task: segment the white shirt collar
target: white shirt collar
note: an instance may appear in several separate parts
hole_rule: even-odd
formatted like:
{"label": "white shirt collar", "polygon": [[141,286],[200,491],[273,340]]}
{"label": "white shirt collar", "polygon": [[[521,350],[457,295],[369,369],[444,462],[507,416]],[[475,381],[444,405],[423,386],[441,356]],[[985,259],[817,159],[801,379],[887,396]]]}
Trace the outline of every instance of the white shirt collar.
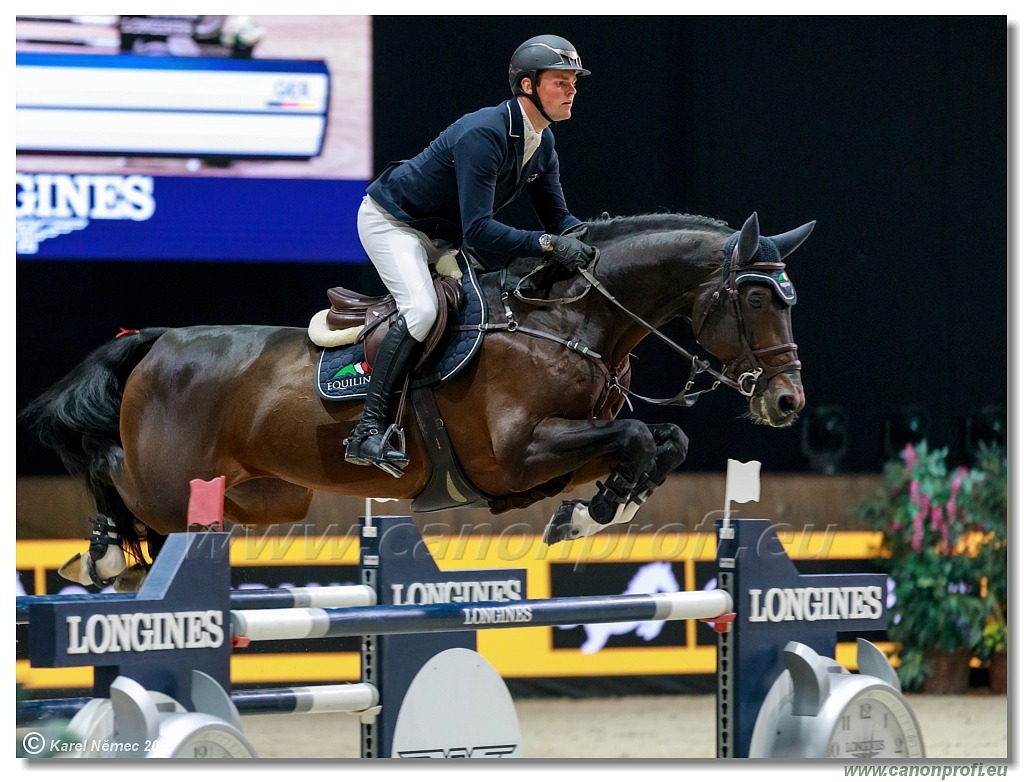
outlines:
{"label": "white shirt collar", "polygon": [[542,134],[537,132],[534,128],[526,111],[517,99],[517,102],[523,115],[524,123],[524,142],[523,165],[524,167],[539,147],[541,142],[541,138]]}

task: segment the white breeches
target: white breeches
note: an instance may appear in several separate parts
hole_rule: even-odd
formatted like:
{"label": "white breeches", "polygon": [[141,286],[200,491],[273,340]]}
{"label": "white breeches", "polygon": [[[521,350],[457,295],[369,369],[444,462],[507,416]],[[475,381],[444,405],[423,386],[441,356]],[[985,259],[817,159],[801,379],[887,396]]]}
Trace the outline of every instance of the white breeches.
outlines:
{"label": "white breeches", "polygon": [[425,340],[437,317],[437,301],[429,266],[447,254],[454,254],[454,250],[440,251],[429,237],[394,218],[368,196],[364,196],[357,217],[358,234],[366,252],[388,290],[394,297],[400,314],[404,316],[410,335],[420,343]]}

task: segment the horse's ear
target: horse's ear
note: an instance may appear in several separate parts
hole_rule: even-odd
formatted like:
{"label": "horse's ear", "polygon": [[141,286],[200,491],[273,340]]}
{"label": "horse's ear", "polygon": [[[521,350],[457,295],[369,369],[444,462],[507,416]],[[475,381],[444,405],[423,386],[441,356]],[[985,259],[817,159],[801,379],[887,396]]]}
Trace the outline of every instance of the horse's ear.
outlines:
{"label": "horse's ear", "polygon": [[748,263],[757,255],[759,248],[759,226],[757,213],[753,212],[743,225],[737,243],[733,251],[733,259],[736,265],[743,265]]}
{"label": "horse's ear", "polygon": [[798,228],[780,235],[770,237],[775,244],[779,251],[781,259],[785,258],[799,247],[808,237],[816,225],[816,221],[811,221]]}

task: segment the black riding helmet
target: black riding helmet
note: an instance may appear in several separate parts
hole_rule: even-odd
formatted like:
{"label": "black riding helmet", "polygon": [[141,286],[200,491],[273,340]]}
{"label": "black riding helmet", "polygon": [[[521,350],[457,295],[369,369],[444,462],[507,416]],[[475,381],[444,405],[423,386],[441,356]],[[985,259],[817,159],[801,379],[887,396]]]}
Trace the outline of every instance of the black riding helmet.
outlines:
{"label": "black riding helmet", "polygon": [[[589,75],[590,71],[583,68],[580,58],[574,46],[564,38],[553,35],[540,35],[527,40],[517,48],[512,56],[509,67],[509,82],[514,96],[526,95],[550,123],[556,124],[544,110],[537,93],[537,83],[541,70],[567,70],[574,71],[580,75]],[[522,78],[529,76],[533,94],[528,95],[521,87]]]}

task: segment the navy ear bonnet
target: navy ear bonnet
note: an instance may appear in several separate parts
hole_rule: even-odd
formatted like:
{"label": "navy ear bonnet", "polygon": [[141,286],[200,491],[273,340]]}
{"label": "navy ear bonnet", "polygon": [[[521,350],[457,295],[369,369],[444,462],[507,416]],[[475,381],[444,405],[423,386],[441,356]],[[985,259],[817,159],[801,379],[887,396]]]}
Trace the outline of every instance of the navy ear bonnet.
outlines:
{"label": "navy ear bonnet", "polygon": [[[791,307],[797,300],[795,289],[784,268],[758,267],[763,264],[782,264],[781,254],[776,244],[771,238],[760,236],[758,251],[750,262],[736,268],[736,282],[737,286],[745,282],[751,282],[771,285],[775,292],[784,304]],[[739,239],[740,231],[732,235],[723,248],[727,261],[723,266],[723,277],[727,279],[730,271],[732,253]]]}

